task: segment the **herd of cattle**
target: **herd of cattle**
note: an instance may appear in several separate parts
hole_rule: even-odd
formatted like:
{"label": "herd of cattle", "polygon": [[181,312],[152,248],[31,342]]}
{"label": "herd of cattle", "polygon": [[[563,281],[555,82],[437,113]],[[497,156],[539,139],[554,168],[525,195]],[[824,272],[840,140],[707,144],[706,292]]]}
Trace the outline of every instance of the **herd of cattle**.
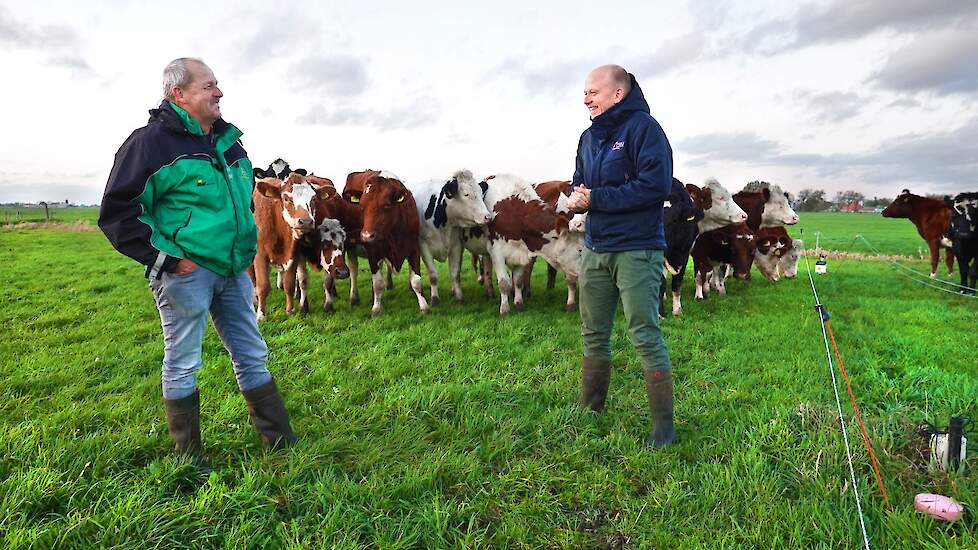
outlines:
{"label": "herd of cattle", "polygon": [[[410,284],[423,314],[439,302],[439,279],[436,261],[449,263],[453,299],[463,301],[460,278],[463,250],[470,251],[487,293],[493,293],[490,266],[500,295],[500,315],[509,313],[511,293],[515,309],[522,310],[535,258],[542,257],[553,270],[563,271],[568,289],[567,310],[576,309],[576,284],[584,238],[585,214],[574,214],[565,205],[571,189],[569,181],[551,181],[534,184],[512,175],[496,175],[477,180],[468,169],[457,171],[451,178],[406,185],[391,173],[372,170],[350,173],[341,192],[327,179],[301,169],[293,170],[279,158],[265,170],[255,169],[254,213],[260,234],[253,271],[258,319],[266,318],[270,267],[278,270],[279,286],[285,289],[286,312],[291,315],[298,295],[300,312],[308,312],[308,266],[324,273],[324,310],[332,312],[336,279],[351,278],[350,304],[360,303],[357,285],[358,257],[366,257],[372,276],[373,301],[372,316],[380,315],[382,292],[391,285],[391,270],[398,271],[406,261],[410,270]],[[681,314],[680,290],[688,259],[693,256],[697,300],[707,296],[711,288],[724,295],[727,276],[748,279],[753,263],[771,281],[794,276],[804,243],[791,237],[784,228],[799,221],[779,186],[754,185],[733,195],[714,179],[699,187],[674,180],[663,210],[667,247],[662,292],[667,274],[672,276],[672,314]],[[429,277],[430,301],[422,291],[421,261]]]}
{"label": "herd of cattle", "polygon": [[945,260],[948,273],[952,274],[954,259],[958,258],[961,293],[974,294],[978,277],[978,192],[960,193],[953,197],[947,196],[942,200],[915,195],[905,188],[900,195],[882,211],[882,216],[893,218],[908,218],[913,222],[922,238],[927,242],[930,252],[931,278],[936,277],[940,248],[946,248]]}

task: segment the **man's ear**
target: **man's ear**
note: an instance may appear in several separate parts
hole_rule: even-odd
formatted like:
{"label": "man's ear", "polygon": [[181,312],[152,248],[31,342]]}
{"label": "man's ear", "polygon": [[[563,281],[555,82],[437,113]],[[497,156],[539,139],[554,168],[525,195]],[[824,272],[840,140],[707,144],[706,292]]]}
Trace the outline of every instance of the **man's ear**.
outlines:
{"label": "man's ear", "polygon": [[261,194],[266,197],[276,199],[280,199],[282,190],[280,181],[274,178],[261,178],[256,183],[256,187]]}

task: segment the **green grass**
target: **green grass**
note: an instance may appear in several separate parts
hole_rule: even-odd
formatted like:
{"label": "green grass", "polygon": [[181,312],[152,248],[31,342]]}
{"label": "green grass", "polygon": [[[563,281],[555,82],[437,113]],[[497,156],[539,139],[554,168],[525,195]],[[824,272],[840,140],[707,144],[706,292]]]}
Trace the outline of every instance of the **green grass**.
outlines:
{"label": "green grass", "polygon": [[[695,303],[687,280],[683,317],[666,319],[664,330],[675,368],[677,425],[684,441],[656,454],[638,445],[650,426],[640,364],[619,321],[614,335],[615,369],[606,413],[599,415],[577,411],[580,344],[578,316],[562,312],[563,290],[545,291],[539,267],[527,311],[500,319],[497,300],[482,297],[467,266],[462,275],[467,304],[446,303],[422,318],[401,274],[380,318],[370,319],[368,303],[353,309],[342,299],[331,317],[316,308],[308,316],[285,318],[281,291],[274,292],[264,333],[271,349],[269,366],[283,390],[301,444],[273,455],[263,452],[233,381],[229,360],[212,327],[207,331],[201,377],[203,441],[216,473],[198,483],[187,463],[171,458],[159,391],[162,353],[159,319],[140,267],[115,253],[98,232],[0,229],[0,327],[0,545],[7,547],[239,547],[436,548],[440,547],[599,548],[854,548],[861,538],[819,325],[803,266],[797,280],[730,282],[728,296]],[[974,341],[978,301],[931,290],[903,278],[883,262],[838,260],[817,281],[880,463],[891,504],[882,501],[848,405],[844,403],[870,538],[877,548],[974,548],[978,543],[974,523],[945,527],[913,511],[914,494],[935,491],[978,506],[978,462],[961,475],[927,472],[913,428],[922,420],[944,425],[952,413],[978,418],[978,367],[964,345]],[[866,231],[816,216],[802,215],[807,226],[831,233]],[[369,277],[362,276],[360,292],[369,296]]]}
{"label": "green grass", "polygon": [[92,207],[48,208],[49,219],[45,218],[44,208],[11,207],[0,207],[0,224],[12,224],[30,222],[41,222],[50,221],[68,223],[81,221],[93,224],[97,222],[99,208]]}
{"label": "green grass", "polygon": [[802,238],[807,248],[814,248],[816,243],[816,232],[820,232],[819,245],[822,249],[873,254],[873,251],[863,242],[855,237],[861,235],[883,254],[890,254],[929,258],[929,253],[926,243],[919,236],[913,223],[906,219],[884,218],[878,214],[862,213],[838,213],[819,212],[815,213],[800,213],[800,223],[787,229],[794,238]]}

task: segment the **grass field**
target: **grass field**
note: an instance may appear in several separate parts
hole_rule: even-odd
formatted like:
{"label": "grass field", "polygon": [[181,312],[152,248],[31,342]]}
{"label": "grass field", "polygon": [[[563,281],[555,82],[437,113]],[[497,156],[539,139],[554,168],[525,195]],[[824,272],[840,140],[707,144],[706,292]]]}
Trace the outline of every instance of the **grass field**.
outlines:
{"label": "grass field", "polygon": [[10,207],[0,207],[0,224],[10,224],[51,221],[68,223],[80,221],[95,224],[98,217],[98,208],[90,207],[48,208],[48,214],[49,218],[45,218],[45,212],[43,208]]}
{"label": "grass field", "polygon": [[[422,318],[401,274],[380,318],[370,319],[368,304],[353,309],[342,300],[331,317],[316,308],[306,317],[284,317],[282,292],[274,292],[264,333],[271,349],[269,367],[280,383],[301,443],[287,452],[264,453],[234,384],[227,355],[211,327],[205,339],[201,387],[203,439],[216,473],[199,482],[186,462],[172,458],[160,397],[161,336],[157,312],[139,266],[114,252],[99,232],[0,229],[0,327],[0,545],[26,547],[645,548],[854,548],[863,545],[823,344],[804,265],[797,280],[730,282],[728,296],[695,303],[687,280],[683,316],[664,321],[676,379],[676,419],[683,442],[662,452],[650,452],[639,446],[650,422],[639,362],[619,322],[614,335],[615,368],[607,410],[602,416],[579,411],[579,318],[562,311],[564,291],[546,291],[538,268],[527,311],[499,318],[498,299],[483,298],[468,267],[463,272],[467,304],[446,303]],[[928,473],[914,426],[923,421],[944,425],[952,413],[978,418],[978,364],[973,360],[978,300],[935,291],[904,278],[884,262],[837,260],[817,282],[880,464],[890,503],[881,498],[848,404],[844,402],[869,535],[875,548],[976,548],[976,523],[943,526],[913,511],[914,494],[935,491],[978,507],[978,463],[973,458],[964,474]],[[821,230],[825,248],[841,247],[858,232],[888,253],[915,254],[919,239],[908,221],[846,214],[802,214],[806,244]],[[369,296],[369,277],[362,277],[360,292]],[[907,263],[925,272],[925,261]]]}

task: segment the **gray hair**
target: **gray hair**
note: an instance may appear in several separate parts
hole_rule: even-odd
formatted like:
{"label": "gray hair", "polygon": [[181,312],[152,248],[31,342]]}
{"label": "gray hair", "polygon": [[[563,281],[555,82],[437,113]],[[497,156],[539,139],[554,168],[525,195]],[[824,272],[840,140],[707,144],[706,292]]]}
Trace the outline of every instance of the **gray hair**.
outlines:
{"label": "gray hair", "polygon": [[173,88],[178,87],[183,88],[191,84],[192,76],[189,69],[189,62],[195,62],[204,65],[206,64],[199,58],[184,57],[175,59],[167,64],[163,72],[163,97],[168,100],[174,100],[173,93]]}

